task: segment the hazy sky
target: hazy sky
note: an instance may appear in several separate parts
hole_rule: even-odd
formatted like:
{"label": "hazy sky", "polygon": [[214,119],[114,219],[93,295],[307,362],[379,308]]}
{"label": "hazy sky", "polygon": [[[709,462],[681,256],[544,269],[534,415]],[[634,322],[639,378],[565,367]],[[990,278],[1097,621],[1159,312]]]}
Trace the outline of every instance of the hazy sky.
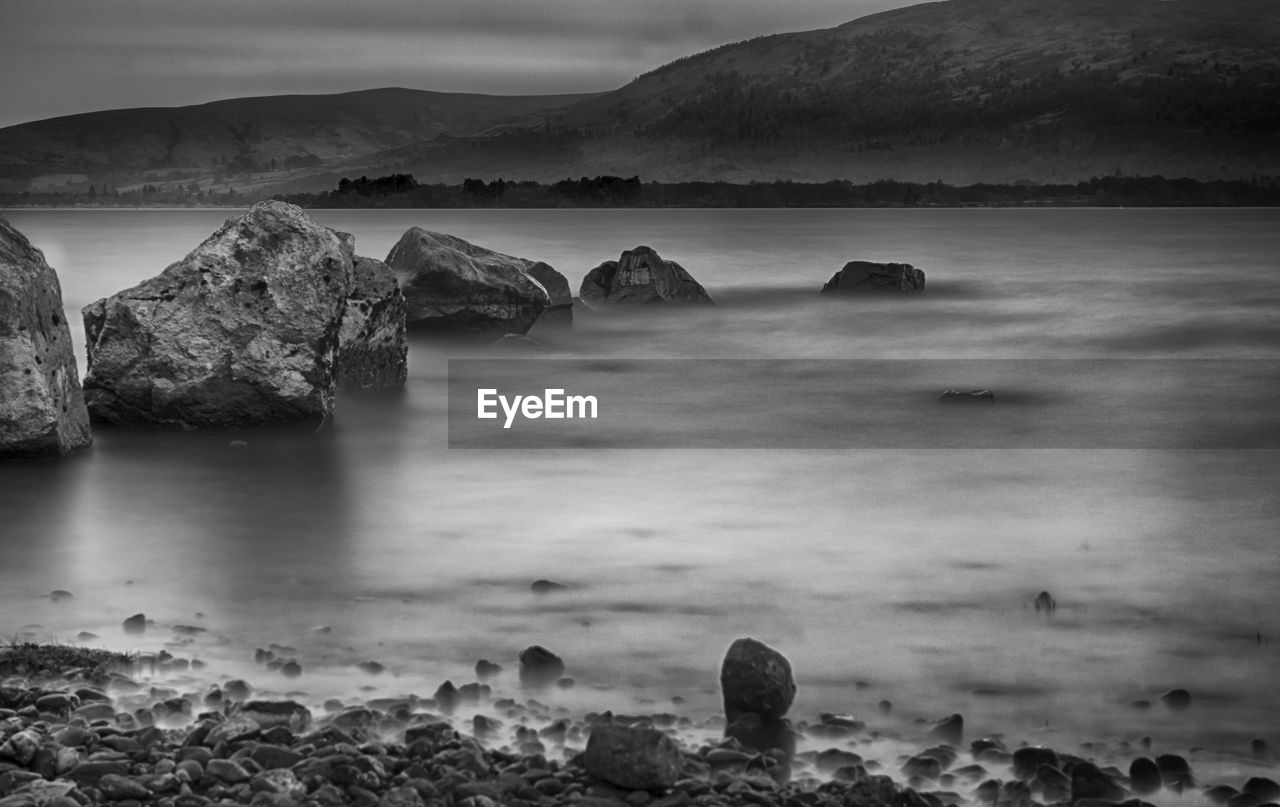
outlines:
{"label": "hazy sky", "polygon": [[0,0],[0,126],[79,112],[122,107],[182,105],[226,98],[282,93],[326,93],[386,86],[506,94],[601,91],[616,88],[643,72],[681,56],[761,34],[829,27],[881,10],[910,4],[916,0],[482,0],[75,0]]}

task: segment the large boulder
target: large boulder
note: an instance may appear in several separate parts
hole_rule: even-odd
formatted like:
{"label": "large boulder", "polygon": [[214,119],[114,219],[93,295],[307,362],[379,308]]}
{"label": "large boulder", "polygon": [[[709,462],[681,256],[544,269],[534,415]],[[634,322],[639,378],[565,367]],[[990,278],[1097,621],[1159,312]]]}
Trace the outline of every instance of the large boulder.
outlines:
{"label": "large boulder", "polygon": [[678,263],[662,259],[651,247],[639,246],[634,249],[624,251],[618,261],[607,261],[588,272],[581,285],[579,296],[590,307],[605,303],[629,304],[674,302],[679,303],[712,304],[713,300],[702,286]]}
{"label": "large boulder", "polygon": [[822,294],[853,294],[888,291],[893,292],[923,292],[925,284],[925,273],[909,264],[899,263],[879,263],[864,261],[850,261],[822,287]]}
{"label": "large boulder", "polygon": [[404,385],[407,377],[407,345],[404,299],[393,273],[384,262],[356,255],[354,259],[354,284],[351,296],[347,299],[339,334],[338,385],[344,389],[363,389]]}
{"label": "large boulder", "polygon": [[60,285],[55,271],[47,264],[42,253],[4,219],[0,217],[0,458],[15,457],[58,456],[91,444],[89,420],[81,387],[68,325],[64,316]]}
{"label": "large boulder", "polygon": [[583,756],[583,765],[589,775],[620,788],[635,790],[662,791],[674,785],[679,778],[682,764],[682,755],[674,740],[663,732],[647,726],[630,726],[611,723],[598,723],[592,727]]}
{"label": "large boulder", "polygon": [[726,718],[730,724],[745,714],[754,714],[766,721],[780,720],[792,705],[797,690],[789,662],[784,656],[761,642],[750,638],[742,638],[734,641],[728,650],[722,664],[721,683]]}
{"label": "large boulder", "polygon": [[[408,322],[419,328],[451,333],[500,335],[507,333],[523,334],[553,303],[551,293],[531,272],[535,262],[489,250],[453,236],[412,227],[393,246],[386,259],[404,294]],[[563,278],[545,263],[537,272],[548,279],[553,275]],[[571,305],[571,300],[559,304]]]}
{"label": "large boulder", "polygon": [[354,284],[352,239],[321,226],[296,206],[273,201],[260,203],[229,221],[188,255],[157,276],[83,308],[89,356],[85,388],[90,415],[97,420],[126,425],[192,428],[227,428],[291,421],[323,422],[333,413],[340,325]]}

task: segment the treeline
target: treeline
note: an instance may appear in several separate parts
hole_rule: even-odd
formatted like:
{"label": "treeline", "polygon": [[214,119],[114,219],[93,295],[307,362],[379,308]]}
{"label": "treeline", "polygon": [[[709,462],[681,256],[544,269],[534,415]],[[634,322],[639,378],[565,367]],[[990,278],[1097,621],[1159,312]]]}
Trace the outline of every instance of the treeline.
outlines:
{"label": "treeline", "polygon": [[374,179],[342,180],[337,189],[325,193],[280,195],[275,198],[312,208],[635,207],[855,207],[1076,206],[1280,206],[1280,176],[1260,176],[1248,181],[1229,180],[1201,181],[1185,178],[1109,176],[1072,184],[980,184],[956,186],[938,182],[924,184],[884,180],[860,185],[842,180],[814,183],[782,181],[741,184],[718,182],[643,183],[638,177],[599,176],[546,184],[528,181],[466,179],[461,185],[421,185],[410,174]]}
{"label": "treeline", "polygon": [[[547,182],[468,179],[459,185],[421,184],[409,173],[375,178],[342,179],[333,191],[277,195],[273,198],[312,208],[566,208],[625,207],[650,208],[874,207],[1185,206],[1280,206],[1280,175],[1257,176],[1249,180],[1198,180],[1187,178],[1108,176],[1070,184],[978,184],[959,186],[942,183],[918,183],[884,180],[859,185],[845,180],[811,183],[784,181],[739,184],[720,182],[643,183],[639,177],[602,176]],[[108,194],[42,193],[0,193],[0,207],[75,206],[180,207],[245,206],[261,199],[259,194],[229,190],[196,195],[182,189],[148,189]]]}

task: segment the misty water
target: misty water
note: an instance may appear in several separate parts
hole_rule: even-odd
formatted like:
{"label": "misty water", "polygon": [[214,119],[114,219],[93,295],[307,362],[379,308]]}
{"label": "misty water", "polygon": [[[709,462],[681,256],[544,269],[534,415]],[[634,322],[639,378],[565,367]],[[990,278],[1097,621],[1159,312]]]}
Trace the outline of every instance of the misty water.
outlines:
{"label": "misty water", "polygon": [[[208,660],[208,679],[244,676],[264,690],[305,692],[305,698],[430,694],[442,680],[469,681],[479,657],[505,665],[497,686],[513,687],[516,652],[539,643],[563,655],[577,687],[540,696],[552,704],[625,710],[716,712],[719,660],[734,637],[753,635],[786,653],[798,674],[797,718],[849,711],[890,734],[921,733],[914,721],[963,712],[968,738],[988,733],[1070,749],[1093,740],[1121,758],[1121,742],[1151,736],[1154,751],[1197,751],[1202,769],[1270,771],[1247,758],[1253,737],[1280,746],[1278,666],[1280,454],[1236,441],[1170,449],[950,448],[940,444],[829,451],[811,446],[822,425],[781,417],[779,449],[448,449],[447,358],[488,355],[485,349],[412,338],[409,382],[403,394],[342,395],[336,420],[321,432],[270,430],[238,435],[98,431],[92,451],[62,462],[0,465],[0,633],[66,641],[91,630],[90,646],[154,651],[173,641],[175,623],[206,628],[175,652]],[[1154,433],[1232,422],[1237,391],[1228,383],[1206,389],[1180,369],[1226,361],[1280,359],[1280,214],[1272,210],[1044,210],[314,211],[319,222],[355,234],[358,253],[380,258],[412,224],[555,265],[576,288],[588,268],[642,243],[686,267],[715,297],[718,306],[579,318],[572,332],[534,332],[554,358],[890,359],[867,384],[902,391],[902,418],[928,417],[942,388],[986,381],[957,370],[934,381],[917,371],[959,359],[1133,359],[1090,396],[1148,390],[1188,401],[1174,422],[1147,419]],[[230,211],[6,211],[59,271],[69,320],[86,304],[157,273],[213,232]],[[849,259],[907,261],[927,272],[927,292],[913,298],[832,301],[816,291]],[[291,682],[252,663],[253,649],[274,642],[294,648],[305,675]],[[810,386],[760,377],[761,394],[783,414]],[[1043,372],[999,379],[1028,401],[1049,388]],[[645,425],[679,434],[688,394]],[[142,610],[157,623],[144,637],[123,635],[120,620]],[[1157,696],[1177,686],[1193,693],[1189,711],[1166,710]],[[996,410],[1016,427],[1035,425],[1037,408]],[[1058,600],[1052,618],[1030,607],[1042,589]],[[546,596],[529,591],[539,577],[569,586]],[[372,658],[388,673],[369,677],[352,665]],[[73,328],[83,373],[83,333]]]}

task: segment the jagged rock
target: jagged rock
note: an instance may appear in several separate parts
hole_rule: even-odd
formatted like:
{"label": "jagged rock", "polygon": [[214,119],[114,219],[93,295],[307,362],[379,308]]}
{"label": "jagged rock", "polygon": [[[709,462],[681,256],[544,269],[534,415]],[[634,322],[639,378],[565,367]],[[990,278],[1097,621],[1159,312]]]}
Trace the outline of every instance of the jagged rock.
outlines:
{"label": "jagged rock", "polygon": [[682,763],[682,755],[676,743],[664,733],[656,729],[642,726],[628,726],[611,723],[599,723],[592,728],[583,757],[583,765],[589,775],[618,787],[634,790],[660,791],[673,786],[679,777]]}
{"label": "jagged rock", "polygon": [[386,261],[394,273],[404,295],[408,322],[416,327],[451,333],[524,333],[552,303],[549,291],[529,272],[534,262],[481,247],[454,236],[411,227],[388,253]]}
{"label": "jagged rock", "polygon": [[374,259],[357,256],[353,262],[353,290],[346,303],[339,335],[338,386],[344,389],[363,389],[402,386],[407,379],[407,356],[406,321],[404,297],[390,268],[384,263]]}
{"label": "jagged rock", "polygon": [[721,684],[726,718],[731,724],[742,714],[756,714],[767,721],[781,719],[792,705],[796,692],[796,686],[788,660],[781,654],[759,641],[749,638],[742,638],[734,641],[726,653],[721,670]]}
{"label": "jagged rock", "polygon": [[85,392],[90,414],[96,420],[133,425],[192,428],[233,427],[288,421],[325,421],[333,411],[340,323],[353,287],[352,239],[321,226],[296,206],[272,201],[255,204],[248,212],[233,218],[185,257],[154,278],[83,308],[89,355]]}
{"label": "jagged rock", "polygon": [[69,327],[64,317],[61,290],[56,273],[46,262],[42,253],[4,219],[0,217],[0,458],[15,457],[59,456],[91,444],[89,419],[74,356]]}
{"label": "jagged rock", "polygon": [[879,263],[864,261],[850,261],[823,286],[821,294],[851,294],[886,291],[909,292],[923,292],[925,285],[925,274],[908,263]]}
{"label": "jagged rock", "polygon": [[607,261],[593,269],[583,278],[579,293],[581,300],[590,308],[606,303],[614,304],[657,303],[670,302],[704,304],[712,304],[713,300],[702,286],[678,263],[662,259],[651,247],[639,246],[634,249],[624,251],[618,261]]}

